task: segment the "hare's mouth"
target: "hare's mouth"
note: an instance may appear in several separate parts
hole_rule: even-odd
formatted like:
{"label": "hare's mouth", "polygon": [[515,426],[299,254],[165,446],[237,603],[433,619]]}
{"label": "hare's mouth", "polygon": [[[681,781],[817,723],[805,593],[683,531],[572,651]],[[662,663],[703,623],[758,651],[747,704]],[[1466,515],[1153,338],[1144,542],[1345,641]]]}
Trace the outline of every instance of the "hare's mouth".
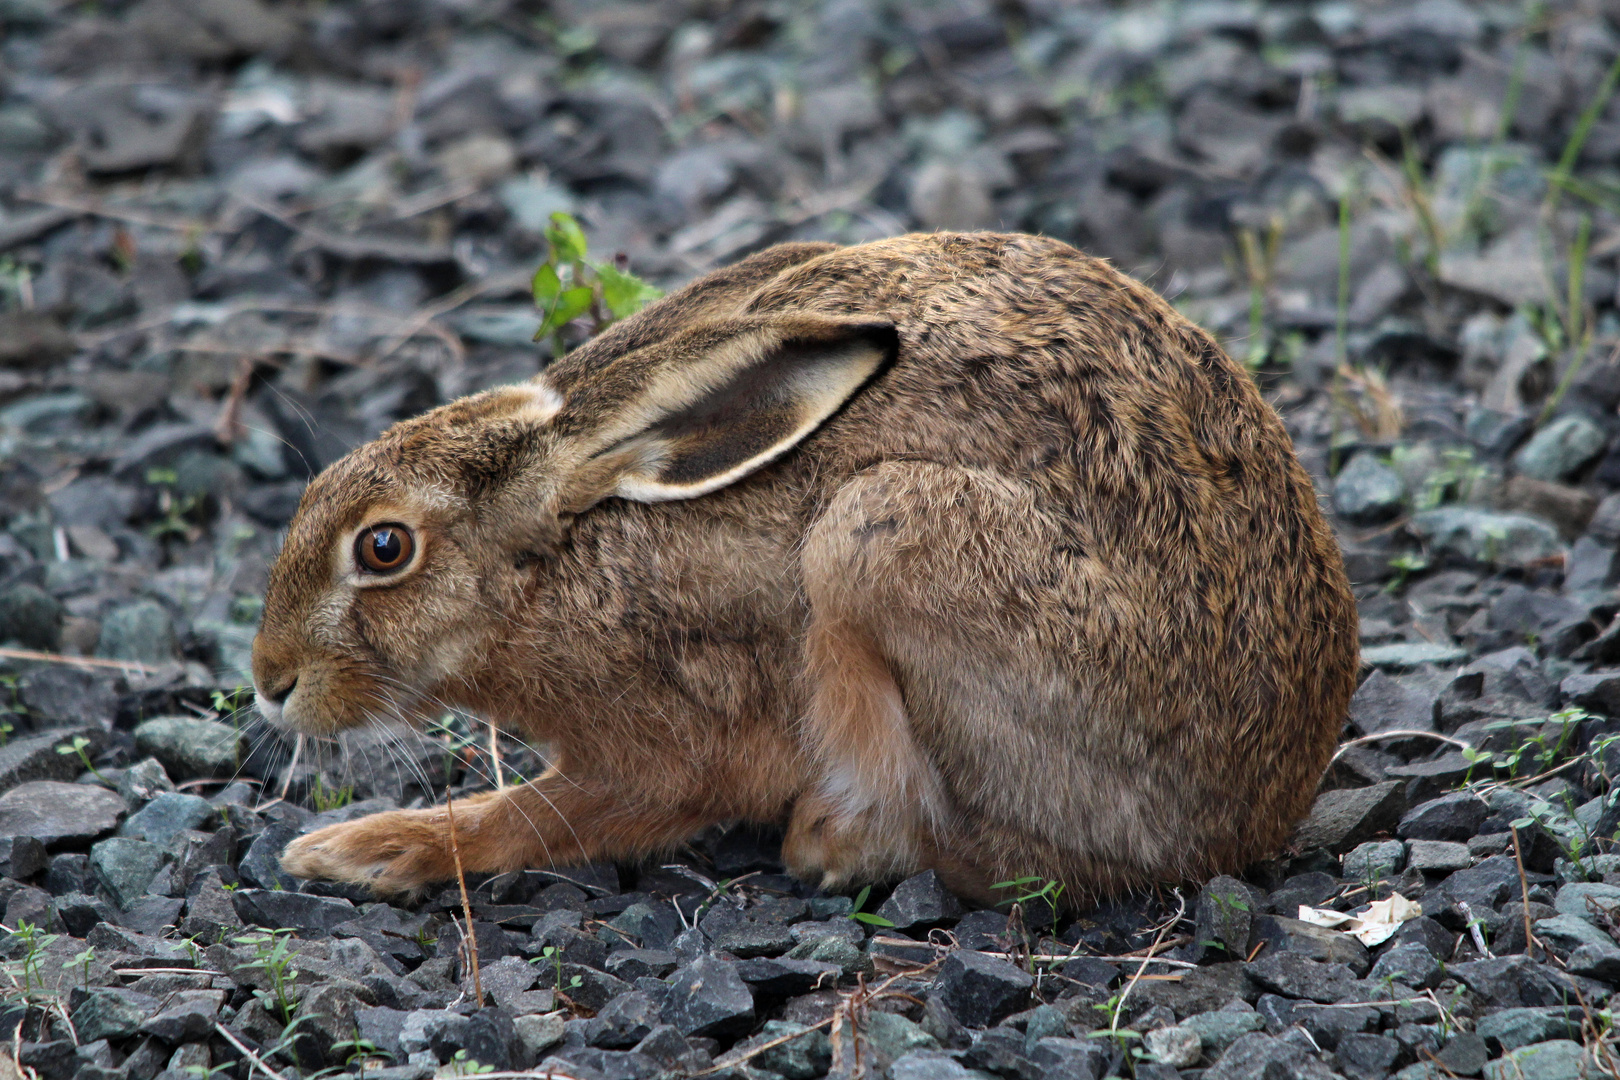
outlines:
{"label": "hare's mouth", "polygon": [[269,725],[279,730],[290,730],[291,726],[287,718],[285,705],[287,700],[296,688],[297,679],[295,679],[278,693],[269,691],[255,683],[256,706],[260,714]]}

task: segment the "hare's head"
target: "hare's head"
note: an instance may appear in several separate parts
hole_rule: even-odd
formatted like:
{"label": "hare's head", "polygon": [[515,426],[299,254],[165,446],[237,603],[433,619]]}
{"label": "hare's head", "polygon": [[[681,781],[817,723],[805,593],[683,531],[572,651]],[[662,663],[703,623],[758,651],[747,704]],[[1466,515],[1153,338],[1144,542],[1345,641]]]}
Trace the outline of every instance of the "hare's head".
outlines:
{"label": "hare's head", "polygon": [[711,319],[665,333],[673,296],[553,365],[535,381],[479,393],[400,424],[331,466],[309,484],[270,577],[262,623],[252,656],[260,710],[278,728],[325,734],[383,715],[414,715],[432,698],[456,698],[456,681],[473,678],[482,657],[509,627],[506,615],[537,575],[548,573],[572,519],[607,498],[650,503],[696,498],[733,483],[786,452],[844,404],[895,352],[897,335],[891,323],[799,314]]}

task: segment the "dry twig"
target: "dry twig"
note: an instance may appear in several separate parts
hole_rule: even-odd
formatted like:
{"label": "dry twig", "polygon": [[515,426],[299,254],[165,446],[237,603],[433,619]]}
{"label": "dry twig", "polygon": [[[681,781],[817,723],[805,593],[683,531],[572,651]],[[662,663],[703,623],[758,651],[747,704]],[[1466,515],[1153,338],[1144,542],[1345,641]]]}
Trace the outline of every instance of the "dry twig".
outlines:
{"label": "dry twig", "polygon": [[66,664],[94,668],[106,668],[150,674],[158,672],[160,668],[133,661],[92,657],[79,657],[56,653],[5,647],[0,647],[0,658],[39,662]]}
{"label": "dry twig", "polygon": [[453,810],[453,799],[447,795],[446,807],[450,844],[466,925],[466,945],[473,976],[475,1000],[480,1009],[484,1003],[475,929],[465,877],[461,859]]}

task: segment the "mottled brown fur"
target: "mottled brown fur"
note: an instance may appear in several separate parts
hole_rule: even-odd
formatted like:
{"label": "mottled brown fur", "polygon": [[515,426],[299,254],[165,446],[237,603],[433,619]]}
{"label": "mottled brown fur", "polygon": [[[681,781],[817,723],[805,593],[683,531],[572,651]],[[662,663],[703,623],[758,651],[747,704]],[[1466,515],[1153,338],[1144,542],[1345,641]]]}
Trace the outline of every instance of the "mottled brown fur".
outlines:
{"label": "mottled brown fur", "polygon": [[[1309,805],[1354,688],[1357,618],[1336,547],[1281,425],[1241,368],[1151,291],[1061,243],[1025,235],[914,235],[846,249],[810,244],[773,249],[676,293],[552,365],[540,380],[550,391],[501,388],[402,422],[310,484],[272,577],[253,667],[268,716],[308,732],[329,731],[441,699],[484,713],[554,751],[555,769],[531,785],[457,804],[461,854],[469,871],[648,855],[725,820],[786,822],[789,866],[831,884],[937,868],[961,892],[986,897],[991,882],[1024,874],[1062,880],[1077,897],[1234,869],[1277,848]],[[687,383],[759,354],[773,372],[793,350],[827,347],[840,409],[782,456],[708,494],[657,503],[617,497],[637,470],[662,485],[656,417],[674,414]],[[296,840],[284,860],[293,872],[407,889],[451,874],[442,810],[380,814]],[[410,572],[378,582],[355,577],[344,562],[354,530],[387,519],[416,529],[422,550]]]}

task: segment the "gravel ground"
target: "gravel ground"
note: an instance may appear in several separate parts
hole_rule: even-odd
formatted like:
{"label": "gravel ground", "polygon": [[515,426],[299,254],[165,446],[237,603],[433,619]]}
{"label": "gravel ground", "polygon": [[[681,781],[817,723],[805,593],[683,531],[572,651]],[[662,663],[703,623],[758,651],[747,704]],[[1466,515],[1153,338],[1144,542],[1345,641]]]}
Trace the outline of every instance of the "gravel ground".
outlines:
{"label": "gravel ground", "polygon": [[[389,1080],[538,1067],[560,1077],[1175,1077],[1591,1077],[1617,1075],[1609,1002],[1620,975],[1620,658],[1620,319],[1615,302],[1620,203],[1620,4],[1323,3],[1086,5],[1046,0],[665,0],[655,3],[314,0],[0,0],[0,765],[0,899],[7,989],[0,1015],[22,1066],[44,1080],[287,1080],[329,1069]],[[597,866],[469,881],[481,970],[474,986],[453,889],[402,906],[280,874],[275,854],[303,828],[485,788],[494,770],[483,731],[455,718],[408,745],[363,740],[299,756],[248,718],[245,669],[268,561],[307,476],[396,419],[542,367],[526,288],[554,210],[577,214],[595,252],[666,286],[782,239],[859,241],[917,228],[1021,228],[1067,239],[1150,281],[1251,364],[1331,508],[1361,604],[1365,670],[1339,755],[1291,849],[1244,875],[1056,917],[1035,881],[994,910],[967,911],[928,874],[858,899],[819,894],[783,876],[774,836],[739,829],[701,837],[671,865]],[[1299,920],[1301,906],[1350,912],[1399,896],[1422,909],[1382,943]],[[504,776],[533,775],[533,753],[507,744]],[[100,659],[96,665],[29,661],[19,649]]]}

